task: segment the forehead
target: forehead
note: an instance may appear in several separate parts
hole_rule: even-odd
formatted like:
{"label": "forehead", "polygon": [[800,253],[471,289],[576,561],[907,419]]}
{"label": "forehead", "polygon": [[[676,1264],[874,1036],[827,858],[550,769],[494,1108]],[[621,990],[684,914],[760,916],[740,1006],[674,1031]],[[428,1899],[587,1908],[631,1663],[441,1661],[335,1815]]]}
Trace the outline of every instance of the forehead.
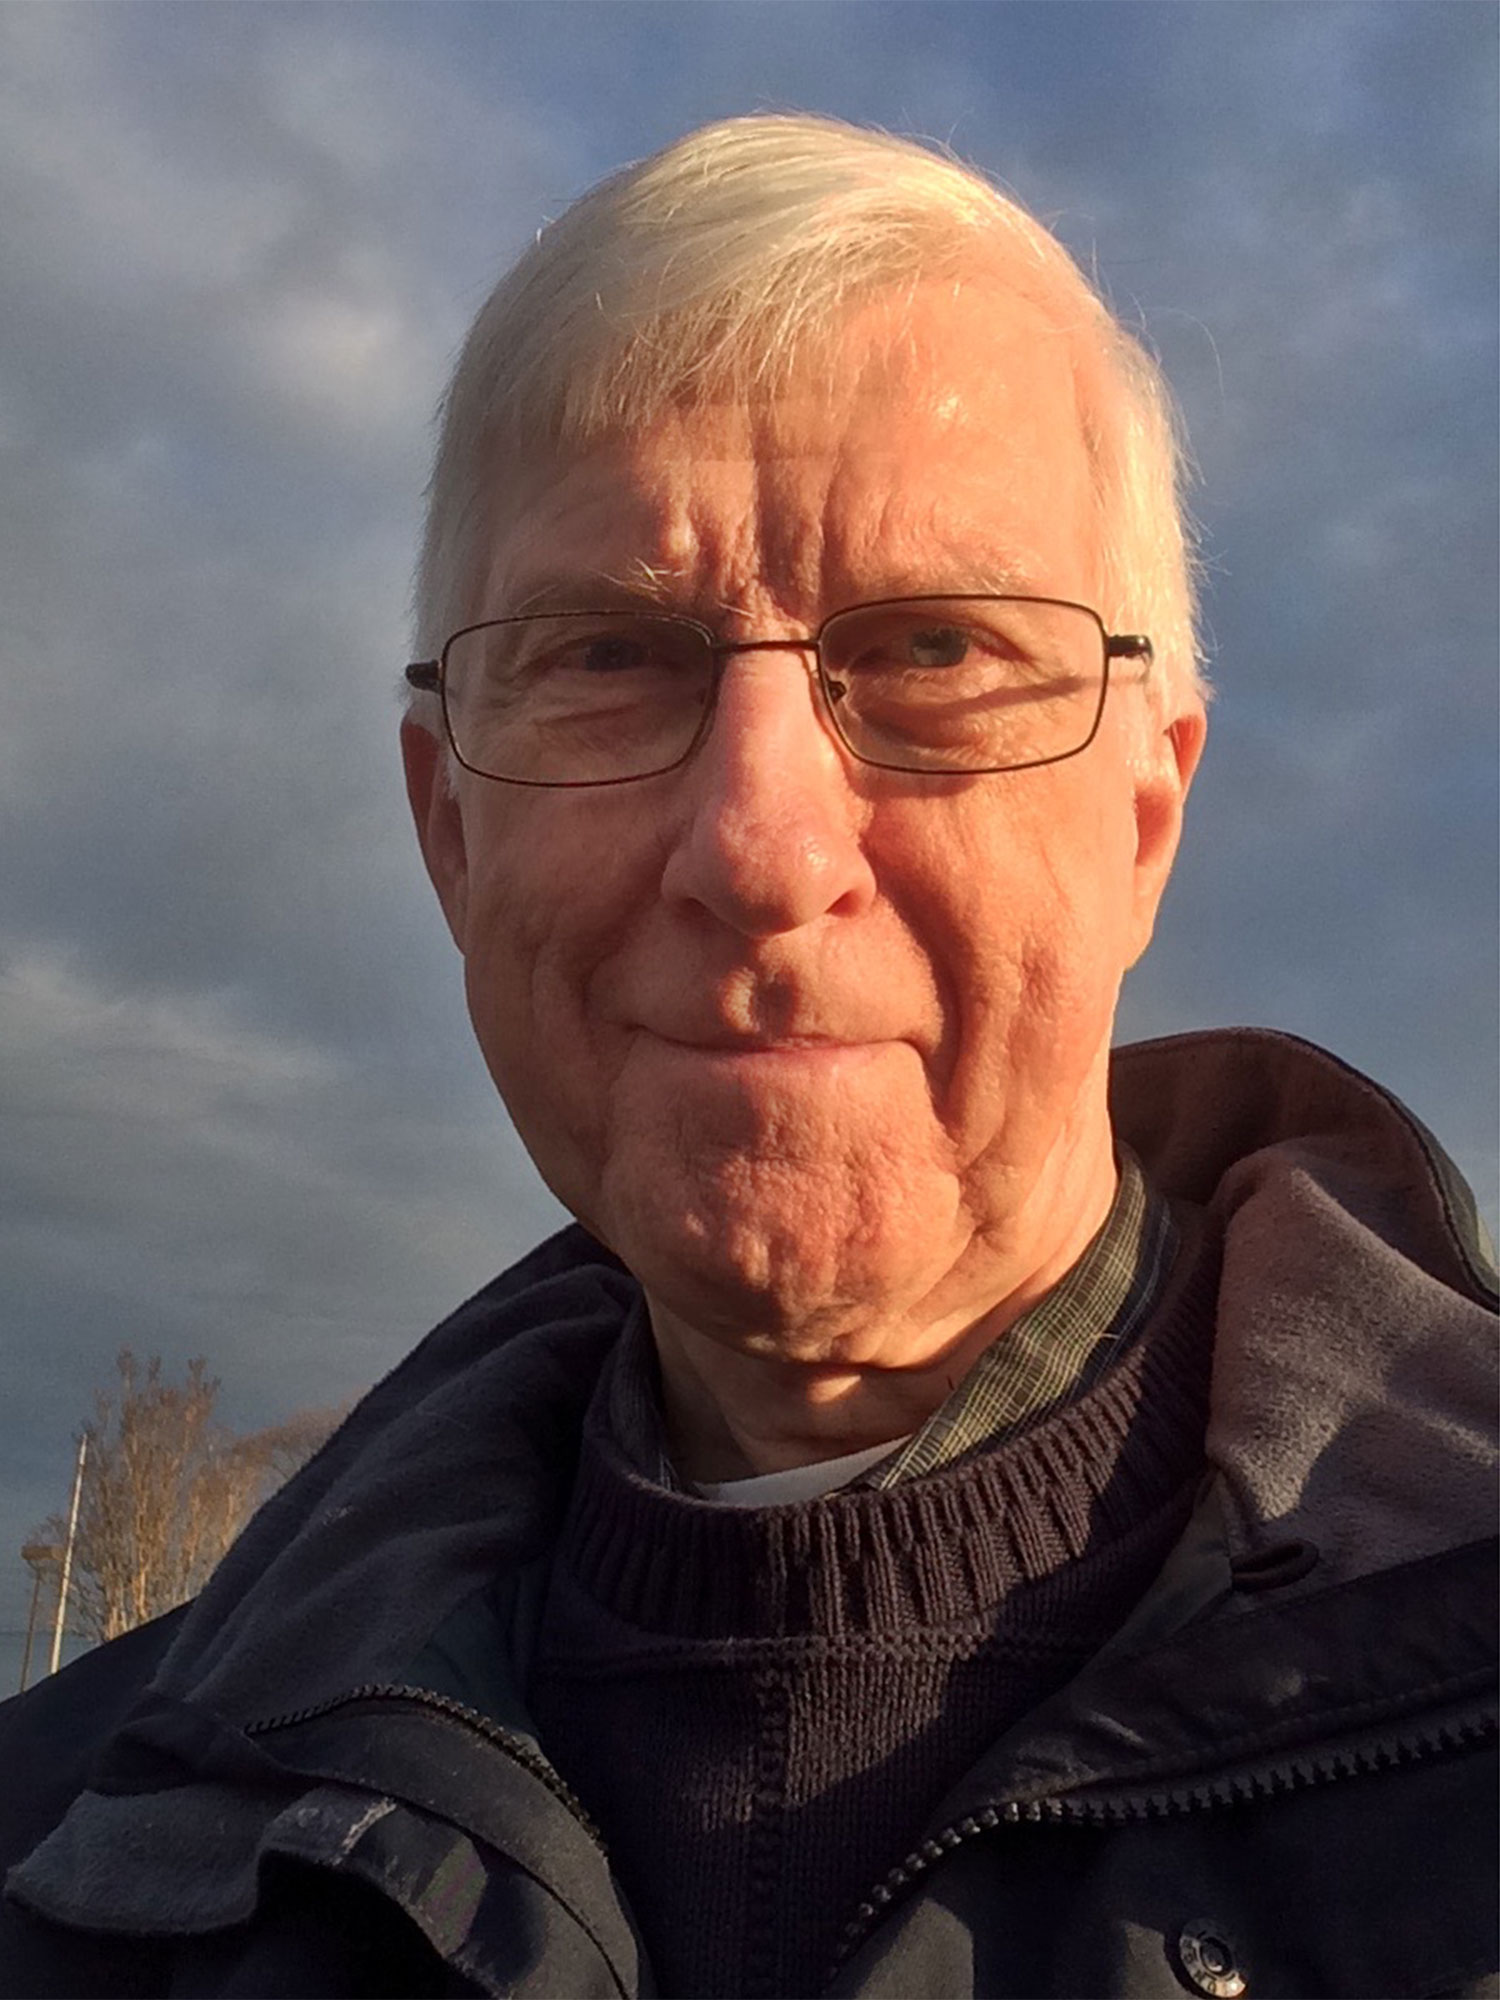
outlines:
{"label": "forehead", "polygon": [[1037,305],[995,286],[965,290],[935,286],[876,303],[849,318],[825,351],[800,360],[775,393],[744,402],[683,405],[583,450],[533,462],[507,481],[493,512],[476,615],[501,616],[621,590],[706,609],[757,611],[769,600],[812,617],[861,598],[937,589],[1023,590],[1094,601],[1098,548],[1095,496],[1078,401],[1072,343]]}

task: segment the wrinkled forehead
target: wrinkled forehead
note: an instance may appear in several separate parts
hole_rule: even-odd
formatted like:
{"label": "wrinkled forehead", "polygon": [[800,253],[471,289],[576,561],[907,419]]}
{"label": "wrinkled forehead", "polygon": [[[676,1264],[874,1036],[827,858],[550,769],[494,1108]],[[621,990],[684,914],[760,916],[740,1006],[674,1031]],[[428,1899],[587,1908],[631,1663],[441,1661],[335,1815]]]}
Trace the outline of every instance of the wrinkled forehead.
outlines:
{"label": "wrinkled forehead", "polygon": [[1076,344],[1044,309],[1006,289],[934,285],[869,303],[759,388],[733,397],[685,393],[641,425],[511,462],[494,492],[474,616],[513,615],[574,600],[597,584],[680,601],[684,591],[726,606],[770,595],[810,616],[858,599],[945,589],[1024,590],[1093,600],[1097,582],[1097,507],[1080,397]]}

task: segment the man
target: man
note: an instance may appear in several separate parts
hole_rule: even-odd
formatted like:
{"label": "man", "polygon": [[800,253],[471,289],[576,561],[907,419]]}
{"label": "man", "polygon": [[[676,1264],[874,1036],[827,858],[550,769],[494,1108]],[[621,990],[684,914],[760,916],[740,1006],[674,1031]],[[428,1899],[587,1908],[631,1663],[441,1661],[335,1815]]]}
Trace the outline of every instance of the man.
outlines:
{"label": "man", "polygon": [[1491,1991],[1489,1279],[1465,1191],[1427,1134],[1374,1084],[1290,1039],[1234,1031],[1108,1053],[1119,980],[1148,942],[1205,733],[1169,419],[1156,374],[1046,233],[970,174],[911,145],[807,118],[712,126],[593,192],[539,239],[482,310],[451,387],[434,481],[404,753],[415,819],[492,1075],[540,1171],[579,1220],[436,1330],[258,1518],[194,1606],[81,1661],[8,1711],[8,1992],[192,1994],[1452,1994]]}

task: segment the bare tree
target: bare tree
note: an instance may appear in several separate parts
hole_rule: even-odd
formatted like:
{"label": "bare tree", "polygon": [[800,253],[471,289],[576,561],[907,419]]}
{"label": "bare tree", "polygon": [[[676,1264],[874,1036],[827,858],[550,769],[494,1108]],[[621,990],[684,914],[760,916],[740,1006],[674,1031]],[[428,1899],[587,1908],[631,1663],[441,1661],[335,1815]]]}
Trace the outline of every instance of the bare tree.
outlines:
{"label": "bare tree", "polygon": [[[260,1502],[314,1452],[339,1421],[337,1411],[309,1411],[257,1433],[239,1437],[216,1420],[215,1407],[220,1385],[201,1356],[189,1362],[185,1382],[166,1381],[159,1355],[142,1362],[127,1348],[117,1358],[118,1385],[96,1395],[74,1554],[68,1625],[87,1638],[106,1641],[194,1596]],[[65,1524],[54,1517],[28,1538],[36,1553],[50,1555],[64,1539]]]}
{"label": "bare tree", "polygon": [[234,1449],[258,1469],[259,1481],[255,1504],[268,1497],[317,1452],[347,1414],[348,1405],[307,1408],[296,1412],[281,1422],[235,1440]]}

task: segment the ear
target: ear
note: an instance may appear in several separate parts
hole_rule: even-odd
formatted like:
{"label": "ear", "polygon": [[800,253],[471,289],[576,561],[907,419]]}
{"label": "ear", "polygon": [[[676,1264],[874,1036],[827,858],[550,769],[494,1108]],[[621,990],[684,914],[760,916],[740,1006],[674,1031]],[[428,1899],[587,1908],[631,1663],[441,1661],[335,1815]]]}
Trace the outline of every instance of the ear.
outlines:
{"label": "ear", "polygon": [[409,713],[402,720],[400,736],[408,797],[423,857],[452,934],[461,952],[465,949],[468,882],[468,863],[460,803],[449,779],[446,746],[440,737]]}
{"label": "ear", "polygon": [[1137,767],[1135,788],[1136,852],[1135,857],[1131,965],[1143,954],[1151,938],[1158,909],[1177,851],[1186,800],[1206,739],[1206,716],[1199,706],[1179,716],[1152,737]]}

